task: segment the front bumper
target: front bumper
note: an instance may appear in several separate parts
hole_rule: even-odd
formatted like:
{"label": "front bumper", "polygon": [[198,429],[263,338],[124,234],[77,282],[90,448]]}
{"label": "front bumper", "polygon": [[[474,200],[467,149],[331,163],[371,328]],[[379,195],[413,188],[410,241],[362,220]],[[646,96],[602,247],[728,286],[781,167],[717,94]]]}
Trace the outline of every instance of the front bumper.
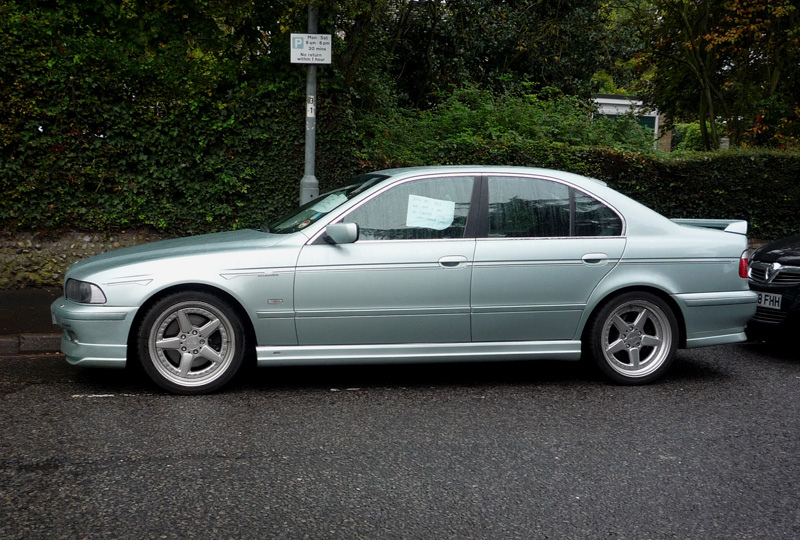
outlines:
{"label": "front bumper", "polygon": [[51,305],[52,322],[64,330],[61,343],[61,349],[70,364],[93,367],[122,367],[126,365],[128,337],[133,320],[138,308],[130,307],[79,304],[62,297]]}
{"label": "front bumper", "polygon": [[766,305],[759,306],[754,316],[747,324],[748,337],[757,340],[787,340],[794,337],[796,332],[800,329],[800,287],[796,286],[790,287],[783,285],[761,283],[750,280],[750,288],[757,293],[768,293],[774,296],[781,296],[780,309]]}

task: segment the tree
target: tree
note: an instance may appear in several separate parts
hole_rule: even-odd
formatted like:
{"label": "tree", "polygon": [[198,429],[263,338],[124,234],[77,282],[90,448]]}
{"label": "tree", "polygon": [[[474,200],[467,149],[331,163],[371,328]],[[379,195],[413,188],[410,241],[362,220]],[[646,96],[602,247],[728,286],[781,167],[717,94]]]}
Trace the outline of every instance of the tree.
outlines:
{"label": "tree", "polygon": [[547,86],[557,88],[566,93],[587,96],[593,91],[591,77],[598,66],[606,63],[603,42],[605,35],[600,1],[594,0],[578,0],[570,2],[555,0],[429,0],[416,2],[397,1],[397,18],[390,23],[396,29],[389,48],[392,52],[391,73],[407,103],[413,106],[426,108],[444,99],[453,88],[476,84],[498,93],[523,83],[532,83],[541,88]]}
{"label": "tree", "polygon": [[749,133],[751,141],[761,144],[769,143],[772,133],[783,136],[782,131],[791,134],[793,119],[798,119],[798,89],[800,38],[797,9],[792,0],[654,0],[647,5],[636,4],[637,22],[647,45],[644,50],[645,65],[654,68],[654,74],[646,86],[648,99],[661,110],[676,119],[694,118],[699,122],[704,148],[711,149],[718,148],[717,123],[721,118],[734,142],[744,141]]}
{"label": "tree", "polygon": [[798,133],[796,127],[791,125],[800,119],[800,16],[797,5],[789,0],[730,0],[725,4],[726,13],[708,35],[710,49],[728,54],[733,60],[731,64],[731,76],[725,85],[734,109],[738,111],[755,106],[748,125],[742,125],[738,116],[729,118],[736,135],[757,144],[779,144],[788,137],[796,139]]}

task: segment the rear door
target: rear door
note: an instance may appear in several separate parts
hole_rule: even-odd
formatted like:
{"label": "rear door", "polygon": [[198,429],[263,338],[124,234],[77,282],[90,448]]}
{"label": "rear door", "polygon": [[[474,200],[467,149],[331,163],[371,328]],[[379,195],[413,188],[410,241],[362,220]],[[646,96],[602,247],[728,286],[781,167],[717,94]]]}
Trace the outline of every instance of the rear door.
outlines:
{"label": "rear door", "polygon": [[625,245],[623,221],[616,211],[594,197],[569,185],[552,179],[517,176],[488,176],[485,180],[484,210],[481,222],[482,230],[477,240],[472,283],[472,332],[474,341],[560,340],[573,338],[590,294],[599,282],[618,262]]}

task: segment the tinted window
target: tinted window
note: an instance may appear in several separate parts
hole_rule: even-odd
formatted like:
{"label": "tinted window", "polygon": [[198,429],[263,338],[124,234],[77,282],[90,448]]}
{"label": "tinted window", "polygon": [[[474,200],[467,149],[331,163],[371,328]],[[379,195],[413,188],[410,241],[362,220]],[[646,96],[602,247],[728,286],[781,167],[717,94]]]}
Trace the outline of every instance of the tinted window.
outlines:
{"label": "tinted window", "polygon": [[557,237],[570,235],[570,215],[569,188],[565,185],[543,180],[511,177],[489,177],[489,237]]}
{"label": "tinted window", "polygon": [[618,236],[622,234],[622,222],[618,215],[606,205],[594,198],[577,190],[573,190],[575,199],[575,225],[574,236]]}
{"label": "tinted window", "polygon": [[364,240],[446,239],[451,238],[460,238],[464,236],[474,181],[472,177],[447,177],[406,182],[383,193],[359,207],[345,217],[342,221],[358,223],[360,230],[360,238]]}
{"label": "tinted window", "polygon": [[622,234],[622,222],[615,212],[598,200],[586,194],[560,183],[539,179],[512,177],[489,177],[489,220],[488,233],[490,237],[557,237],[580,236],[616,236]]}

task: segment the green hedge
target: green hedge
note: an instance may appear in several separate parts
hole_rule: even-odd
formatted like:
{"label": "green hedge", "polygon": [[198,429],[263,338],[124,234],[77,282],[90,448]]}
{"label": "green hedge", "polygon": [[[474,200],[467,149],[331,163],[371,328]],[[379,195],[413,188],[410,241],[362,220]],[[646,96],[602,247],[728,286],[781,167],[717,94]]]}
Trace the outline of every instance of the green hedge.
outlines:
{"label": "green hedge", "polygon": [[[302,175],[302,135],[289,122],[254,116],[247,121],[248,130],[234,132],[200,152],[189,142],[184,150],[177,150],[173,144],[158,147],[160,141],[172,139],[168,128],[156,129],[141,138],[131,135],[125,152],[110,145],[100,153],[50,156],[32,170],[19,162],[3,164],[3,180],[0,230],[77,230],[111,231],[144,226],[177,235],[256,226],[297,204],[299,179]],[[499,144],[454,143],[431,158],[429,164],[499,164],[556,168],[594,177],[669,217],[747,219],[752,238],[771,239],[800,233],[800,155],[776,152],[732,152],[675,157],[636,154],[599,148],[570,148],[537,143]],[[320,137],[318,175],[323,190],[337,186],[359,172],[386,167],[421,164],[412,162],[364,160],[354,139],[349,141],[334,133]]]}
{"label": "green hedge", "polygon": [[595,163],[598,177],[604,179],[613,187],[665,215],[674,218],[695,218],[744,219],[749,222],[749,234],[751,238],[772,239],[800,233],[800,155],[774,152],[733,152],[678,158],[644,158],[598,151],[587,155],[587,160]]}
{"label": "green hedge", "polygon": [[[196,233],[257,225],[296,204],[299,196],[297,184],[302,175],[305,102],[305,70],[291,66],[279,47],[289,47],[288,35],[272,44],[275,55],[251,54],[245,44],[254,38],[227,28],[221,21],[250,17],[251,4],[243,3],[204,5],[187,2],[157,10],[133,3],[42,3],[14,1],[0,4],[0,230],[64,230],[112,231],[143,226],[173,234]],[[359,168],[354,121],[346,111],[330,105],[320,115],[319,166],[329,178],[352,176]]]}
{"label": "green hedge", "polygon": [[[115,129],[100,136],[79,136],[60,128],[56,133],[40,133],[35,125],[27,125],[24,142],[5,154],[0,166],[0,229],[44,230],[75,229],[102,231],[145,226],[172,233],[187,234],[259,225],[297,204],[299,194],[298,183],[303,173],[303,97],[294,100],[244,88],[223,100],[187,105],[156,121],[136,118],[136,111],[105,110],[105,120]],[[323,178],[349,177],[359,172],[357,146],[341,134],[355,131],[346,117],[338,118],[335,110],[320,117],[319,164]]]}
{"label": "green hedge", "polygon": [[[273,29],[268,55],[251,51],[252,31],[265,38],[257,21],[279,21],[283,12],[280,3],[181,3],[155,11],[137,3],[0,2],[0,231],[110,231],[149,227],[172,236],[257,226],[296,205],[303,164],[305,94],[304,69],[287,65],[289,26]],[[467,87],[429,111],[400,111],[390,98],[375,117],[363,105],[370,97],[369,88],[342,86],[346,80],[333,66],[321,70],[317,172],[323,190],[339,186],[357,173],[395,165],[479,163],[542,166],[595,176],[670,217],[744,218],[750,220],[752,237],[773,238],[800,231],[800,156],[795,154],[735,152],[674,158],[653,156],[647,140],[631,118],[613,122],[593,118],[589,104],[546,88],[536,95],[513,93],[498,96]]]}

